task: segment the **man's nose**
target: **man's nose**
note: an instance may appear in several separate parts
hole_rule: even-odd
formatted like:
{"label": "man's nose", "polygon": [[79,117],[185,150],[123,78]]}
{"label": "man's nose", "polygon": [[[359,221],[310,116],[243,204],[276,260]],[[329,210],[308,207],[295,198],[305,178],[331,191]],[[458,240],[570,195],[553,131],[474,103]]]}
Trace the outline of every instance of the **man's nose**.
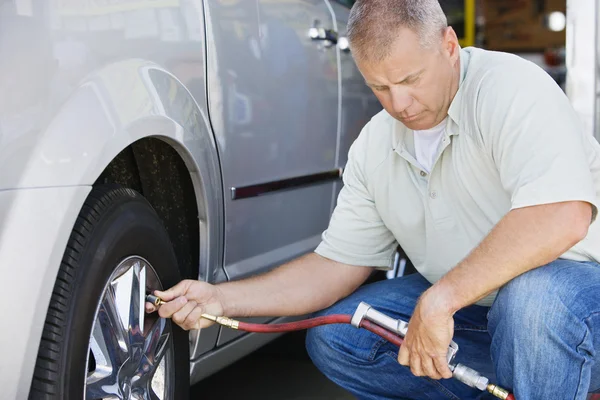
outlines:
{"label": "man's nose", "polygon": [[391,89],[392,107],[395,113],[401,113],[405,111],[412,103],[412,98],[407,92],[404,88],[395,87]]}

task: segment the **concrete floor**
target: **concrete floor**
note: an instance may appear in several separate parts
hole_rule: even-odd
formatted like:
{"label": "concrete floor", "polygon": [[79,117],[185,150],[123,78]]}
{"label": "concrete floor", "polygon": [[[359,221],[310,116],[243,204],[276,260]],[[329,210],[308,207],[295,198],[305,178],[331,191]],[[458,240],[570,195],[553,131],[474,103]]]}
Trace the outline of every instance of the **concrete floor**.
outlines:
{"label": "concrete floor", "polygon": [[332,383],[319,372],[309,359],[304,348],[304,332],[294,332],[281,337],[227,368],[193,386],[190,393],[190,400],[213,399],[236,399],[289,400],[354,400],[354,397]]}

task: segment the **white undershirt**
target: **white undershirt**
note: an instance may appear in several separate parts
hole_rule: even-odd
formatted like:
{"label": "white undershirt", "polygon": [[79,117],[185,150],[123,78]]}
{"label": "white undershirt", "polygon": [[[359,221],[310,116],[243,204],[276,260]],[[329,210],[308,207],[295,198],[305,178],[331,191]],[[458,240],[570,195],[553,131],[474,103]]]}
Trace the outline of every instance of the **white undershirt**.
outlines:
{"label": "white undershirt", "polygon": [[446,118],[441,123],[434,127],[426,130],[414,131],[414,142],[416,159],[423,169],[430,173],[436,158],[439,145],[444,135],[446,124]]}

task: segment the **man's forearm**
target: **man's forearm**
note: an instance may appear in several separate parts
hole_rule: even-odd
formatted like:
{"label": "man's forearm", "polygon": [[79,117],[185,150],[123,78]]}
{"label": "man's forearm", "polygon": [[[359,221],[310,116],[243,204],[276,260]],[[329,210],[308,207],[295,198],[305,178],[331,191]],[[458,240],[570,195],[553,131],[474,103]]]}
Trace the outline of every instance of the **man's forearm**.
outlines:
{"label": "man's forearm", "polygon": [[452,313],[476,302],[514,278],[525,272],[553,261],[585,237],[591,216],[591,205],[583,202],[569,202],[536,206],[513,210],[508,213],[473,252],[435,284],[429,292],[439,298],[440,306],[445,307]]}
{"label": "man's forearm", "polygon": [[224,283],[217,286],[221,294],[225,315],[235,317],[262,316],[286,316],[301,315],[320,310],[329,306],[351,293],[367,279],[372,269],[367,267],[358,267],[341,264],[312,253],[293,261],[262,275],[243,280]]}

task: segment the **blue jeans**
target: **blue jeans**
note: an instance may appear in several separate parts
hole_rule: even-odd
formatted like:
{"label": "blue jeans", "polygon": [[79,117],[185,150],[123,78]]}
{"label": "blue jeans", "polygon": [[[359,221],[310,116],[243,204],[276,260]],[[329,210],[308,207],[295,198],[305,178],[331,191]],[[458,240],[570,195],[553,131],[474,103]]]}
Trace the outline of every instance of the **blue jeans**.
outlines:
{"label": "blue jeans", "polygon": [[[581,400],[586,398],[588,393],[600,390],[600,265],[589,262],[577,262],[561,259],[528,272],[514,279],[502,288],[491,308],[474,305],[463,309],[455,314],[455,341],[459,346],[456,361],[479,371],[493,383],[512,390],[517,400]],[[307,336],[307,350],[314,363],[328,378],[360,399],[494,399],[491,395],[473,389],[454,379],[435,380],[424,377],[415,377],[408,368],[397,363],[398,348],[370,332],[347,325],[329,325],[311,329]],[[368,284],[318,315],[342,313],[352,314],[361,300],[390,316],[408,321],[418,298],[430,285],[420,274]]]}

